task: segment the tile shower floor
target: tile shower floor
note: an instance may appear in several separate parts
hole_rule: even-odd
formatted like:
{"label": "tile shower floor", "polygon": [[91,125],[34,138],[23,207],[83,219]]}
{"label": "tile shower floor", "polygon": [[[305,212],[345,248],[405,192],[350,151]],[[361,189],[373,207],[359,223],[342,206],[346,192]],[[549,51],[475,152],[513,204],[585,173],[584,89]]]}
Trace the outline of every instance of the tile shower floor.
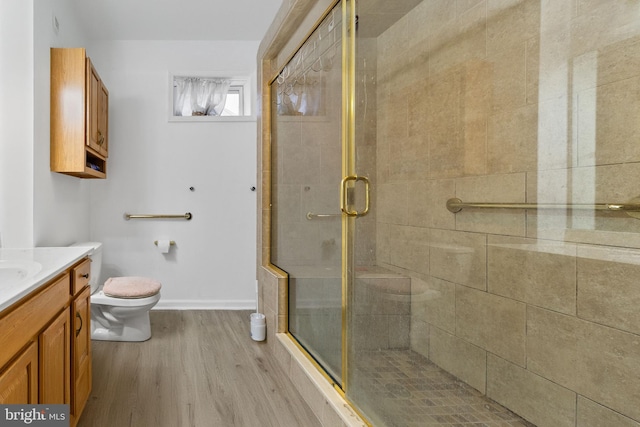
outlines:
{"label": "tile shower floor", "polygon": [[[369,414],[374,425],[385,425],[391,427],[462,426],[487,427],[536,427],[485,396],[441,369],[424,357],[412,351],[406,350],[384,350],[364,353],[358,360],[355,375],[360,379],[357,393],[361,396],[364,412]],[[376,413],[376,417],[370,415]]]}

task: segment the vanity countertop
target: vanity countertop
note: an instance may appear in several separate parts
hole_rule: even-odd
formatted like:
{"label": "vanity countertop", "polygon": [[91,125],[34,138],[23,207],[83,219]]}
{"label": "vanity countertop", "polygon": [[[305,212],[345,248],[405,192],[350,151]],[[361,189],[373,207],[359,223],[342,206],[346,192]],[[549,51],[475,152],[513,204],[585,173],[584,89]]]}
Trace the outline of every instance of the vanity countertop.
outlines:
{"label": "vanity countertop", "polygon": [[47,282],[84,257],[90,252],[91,247],[40,247],[23,249],[0,248],[0,312]]}

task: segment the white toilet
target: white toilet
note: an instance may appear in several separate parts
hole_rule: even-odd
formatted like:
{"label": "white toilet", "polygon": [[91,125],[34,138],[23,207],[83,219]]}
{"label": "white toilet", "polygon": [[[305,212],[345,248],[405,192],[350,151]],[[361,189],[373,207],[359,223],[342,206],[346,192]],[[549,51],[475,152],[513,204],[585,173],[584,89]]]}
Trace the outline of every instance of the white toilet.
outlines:
{"label": "white toilet", "polygon": [[147,341],[151,336],[149,311],[156,305],[160,298],[160,283],[151,279],[136,277],[121,277],[108,279],[104,285],[100,284],[100,277],[102,262],[102,242],[85,242],[72,245],[92,248],[88,255],[92,262],[89,282],[91,289],[91,336],[93,340],[116,341]]}

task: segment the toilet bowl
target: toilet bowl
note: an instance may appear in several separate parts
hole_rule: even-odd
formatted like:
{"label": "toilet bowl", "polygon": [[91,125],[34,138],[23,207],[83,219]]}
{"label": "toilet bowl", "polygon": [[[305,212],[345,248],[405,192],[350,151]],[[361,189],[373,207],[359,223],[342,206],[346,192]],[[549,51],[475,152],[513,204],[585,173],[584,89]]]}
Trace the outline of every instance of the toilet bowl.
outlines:
{"label": "toilet bowl", "polygon": [[[72,245],[92,248],[88,255],[92,262],[89,282],[91,289],[91,336],[92,340],[117,341],[147,341],[151,336],[149,312],[157,303],[160,299],[160,284],[150,279],[132,277],[109,279],[104,285],[100,281],[100,274],[102,262],[102,244],[98,242],[85,242]],[[152,284],[151,288],[147,287],[138,298],[136,290],[136,283],[144,280],[146,285]],[[115,290],[111,287],[106,294],[103,287],[110,285],[111,280],[117,280],[120,286]]]}

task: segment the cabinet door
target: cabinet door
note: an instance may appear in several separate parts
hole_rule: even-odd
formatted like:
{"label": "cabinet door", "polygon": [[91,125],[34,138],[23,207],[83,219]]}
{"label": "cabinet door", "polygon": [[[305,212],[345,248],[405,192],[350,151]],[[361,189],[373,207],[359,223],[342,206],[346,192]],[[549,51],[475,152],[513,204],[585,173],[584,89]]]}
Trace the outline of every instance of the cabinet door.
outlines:
{"label": "cabinet door", "polygon": [[27,349],[0,374],[0,404],[38,404],[38,346],[36,342],[31,342]]}
{"label": "cabinet door", "polygon": [[101,85],[100,78],[92,64],[89,58],[86,58],[86,116],[86,144],[97,152],[100,152],[100,146],[101,137],[98,120],[100,107],[99,102],[100,87]]}
{"label": "cabinet door", "polygon": [[39,402],[45,404],[70,404],[70,371],[71,367],[70,356],[71,349],[70,310],[68,307],[42,332],[39,338],[40,359],[39,372],[40,383],[39,388]]}
{"label": "cabinet door", "polygon": [[74,328],[72,335],[72,384],[73,390],[72,394],[71,411],[72,419],[77,420],[81,413],[89,396],[92,384],[91,369],[91,338],[90,315],[90,288],[86,287],[72,303],[72,313]]}
{"label": "cabinet door", "polygon": [[108,90],[100,80],[98,96],[98,143],[100,147],[100,152],[105,158],[108,157],[108,103],[109,97]]}

